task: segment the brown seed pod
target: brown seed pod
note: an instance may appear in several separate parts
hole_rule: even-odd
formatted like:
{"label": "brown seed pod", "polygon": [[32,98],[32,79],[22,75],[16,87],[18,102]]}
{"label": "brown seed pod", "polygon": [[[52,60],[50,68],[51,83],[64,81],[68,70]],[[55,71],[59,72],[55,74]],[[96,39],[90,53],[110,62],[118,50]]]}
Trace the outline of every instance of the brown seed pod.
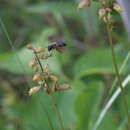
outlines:
{"label": "brown seed pod", "polygon": [[86,8],[84,7],[89,7],[91,4],[91,0],[84,0],[80,2],[78,6],[79,9]]}
{"label": "brown seed pod", "polygon": [[29,93],[29,96],[31,96],[37,93],[41,88],[41,86],[37,86],[32,88],[31,88],[28,93]]}
{"label": "brown seed pod", "polygon": [[113,3],[113,9],[119,13],[122,13],[123,11],[123,7],[122,9],[118,3]]}
{"label": "brown seed pod", "polygon": [[37,47],[35,50],[36,53],[40,53],[44,52],[44,48],[41,47]]}
{"label": "brown seed pod", "polygon": [[44,76],[40,73],[41,74],[35,74],[33,77],[33,81],[39,82],[43,80]]}

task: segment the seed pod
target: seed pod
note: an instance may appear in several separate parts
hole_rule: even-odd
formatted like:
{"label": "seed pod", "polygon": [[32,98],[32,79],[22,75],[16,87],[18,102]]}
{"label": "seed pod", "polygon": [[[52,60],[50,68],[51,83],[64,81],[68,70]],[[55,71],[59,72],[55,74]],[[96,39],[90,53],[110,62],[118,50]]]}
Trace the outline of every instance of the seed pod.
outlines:
{"label": "seed pod", "polygon": [[45,64],[45,68],[43,69],[45,69],[45,73],[49,74],[50,70],[49,69],[49,64]]}
{"label": "seed pod", "polygon": [[33,77],[33,81],[39,82],[43,80],[43,75],[41,74],[35,74]]}
{"label": "seed pod", "polygon": [[35,94],[40,90],[41,86],[37,86],[32,88],[29,90],[29,96],[31,96]]}
{"label": "seed pod", "polygon": [[37,72],[39,71],[39,65],[38,64],[34,66],[34,71]]}
{"label": "seed pod", "polygon": [[122,13],[123,11],[123,7],[122,9],[118,3],[113,3],[113,9],[119,13]]}
{"label": "seed pod", "polygon": [[40,47],[36,48],[35,51],[36,53],[40,53],[44,52],[44,48]]}
{"label": "seed pod", "polygon": [[84,7],[89,7],[91,4],[91,0],[84,0],[80,2],[78,6],[79,9],[86,8]]}
{"label": "seed pod", "polygon": [[50,75],[50,77],[49,75],[50,79],[56,82],[58,81],[58,77],[54,75]]}
{"label": "seed pod", "polygon": [[46,53],[48,54],[44,54],[39,57],[41,59],[47,59],[53,55],[50,53]]}
{"label": "seed pod", "polygon": [[37,61],[34,59],[29,62],[29,67],[33,68],[34,67],[37,65]]}
{"label": "seed pod", "polygon": [[101,8],[98,12],[99,16],[99,18],[103,18],[106,14],[106,12],[105,8]]}
{"label": "seed pod", "polygon": [[35,50],[34,49],[32,45],[27,45],[27,49],[31,50]]}
{"label": "seed pod", "polygon": [[63,85],[59,85],[56,89],[56,91],[63,91],[71,89],[71,87],[67,84],[61,84]]}
{"label": "seed pod", "polygon": [[110,13],[108,13],[107,16],[103,17],[103,20],[106,24],[107,22],[112,23],[112,17]]}

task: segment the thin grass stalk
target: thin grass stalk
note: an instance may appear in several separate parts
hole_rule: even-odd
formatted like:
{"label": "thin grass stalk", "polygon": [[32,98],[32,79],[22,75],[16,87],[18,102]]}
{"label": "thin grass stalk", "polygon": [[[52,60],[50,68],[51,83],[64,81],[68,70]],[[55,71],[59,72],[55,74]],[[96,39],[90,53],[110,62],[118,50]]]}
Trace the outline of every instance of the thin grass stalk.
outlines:
{"label": "thin grass stalk", "polygon": [[[117,87],[117,90],[116,90],[108,101],[106,105],[104,107],[100,113],[94,126],[93,130],[97,130],[97,129],[101,123],[107,112],[112,105],[119,95],[120,95],[121,91],[120,87]],[[130,73],[124,80],[122,83],[123,88],[125,88],[130,81]]]}
{"label": "thin grass stalk", "polygon": [[[123,61],[123,65],[122,63],[120,70],[119,68],[119,73],[120,75],[123,71],[130,57],[130,49],[126,57],[125,56],[125,60]],[[109,94],[107,95],[111,95],[114,89],[114,87],[116,84],[118,80],[117,77],[116,77],[114,81],[110,90],[109,89]]]}
{"label": "thin grass stalk", "polygon": [[51,130],[55,130],[52,122],[50,117],[49,113],[44,105],[42,103],[43,107],[43,108],[46,114],[50,128]]}
{"label": "thin grass stalk", "polygon": [[117,64],[116,57],[113,45],[112,37],[111,30],[111,26],[108,20],[106,23],[108,35],[108,38],[111,50],[112,55],[113,63],[115,70],[119,85],[120,89],[121,89],[122,97],[124,102],[124,106],[128,121],[128,129],[130,130],[130,119],[128,105],[124,90],[123,85],[122,87],[121,79],[118,68]]}

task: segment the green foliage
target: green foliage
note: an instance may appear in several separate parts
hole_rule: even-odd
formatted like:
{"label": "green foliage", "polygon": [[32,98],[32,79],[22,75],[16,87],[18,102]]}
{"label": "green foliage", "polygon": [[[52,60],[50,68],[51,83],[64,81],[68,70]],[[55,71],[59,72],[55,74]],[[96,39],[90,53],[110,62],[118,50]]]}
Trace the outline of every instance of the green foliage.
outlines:
{"label": "green foliage", "polygon": [[64,14],[66,15],[70,15],[71,17],[74,13],[75,15],[76,8],[76,4],[75,6],[74,2],[64,2],[64,6],[67,8],[63,8],[63,4],[62,1],[60,2],[46,2],[33,5],[29,7],[26,7],[25,10],[26,11],[29,13],[43,13],[54,12],[52,13],[56,12],[54,13],[59,13],[59,12]]}
{"label": "green foliage", "polygon": [[101,92],[103,85],[101,82],[96,82],[90,83],[86,85],[82,82],[80,81],[75,84],[76,87],[77,85],[76,89],[79,89],[76,91],[80,91],[78,93],[78,95],[76,99],[76,103],[75,105],[77,117],[77,123],[76,130],[91,130],[93,126],[93,124],[96,118],[97,113],[99,112],[99,108],[101,96]]}
{"label": "green foliage", "polygon": [[[53,2],[50,0],[39,0],[37,1],[33,0],[13,1],[2,1],[1,12],[0,12],[2,20],[13,43],[14,51],[0,25],[0,79],[0,130],[52,130],[48,121],[48,115],[51,120],[55,130],[60,130],[60,126],[50,96],[45,93],[43,89],[33,97],[28,97],[26,89],[33,82],[23,81],[22,75],[28,76],[31,78],[32,71],[28,66],[29,61],[35,56],[25,48],[27,44],[31,44],[36,47],[41,46],[47,50],[48,45],[55,41],[63,40],[67,43],[66,50],[62,53],[55,51],[53,52],[53,56],[46,61],[49,65],[52,72],[60,77],[61,83],[65,82],[71,85],[72,89],[67,91],[56,93],[55,95],[63,120],[66,130],[92,130],[103,107],[107,103],[108,90],[112,83],[115,72],[113,68],[112,58],[110,49],[107,44],[106,31],[104,25],[99,20],[97,16],[97,12],[100,6],[95,1],[89,9],[77,10],[77,6],[80,0],[67,1],[65,0],[54,0]],[[107,115],[105,117],[98,129],[99,130],[115,130],[121,128],[118,130],[125,130],[127,122],[125,116],[122,99],[118,98],[114,103]],[[126,54],[129,44],[126,38],[126,34],[124,30],[122,22],[119,16],[115,25],[117,32],[114,33],[113,38],[115,48],[117,48],[116,55],[118,66],[120,68]],[[128,65],[126,65],[125,71],[122,72],[122,80],[123,76],[129,73]],[[20,80],[17,81],[16,77],[20,77]],[[129,88],[127,94],[129,100]],[[106,80],[101,80],[101,76]]]}
{"label": "green foliage", "polygon": [[[75,65],[75,77],[77,78],[81,78],[85,76],[96,74],[102,74],[106,73],[110,74],[114,74],[115,70],[114,72],[112,61],[112,58],[110,49],[106,48],[100,48],[98,49],[94,49],[89,51],[81,57],[78,60]],[[123,60],[123,57],[121,55],[117,55],[117,57],[118,65],[120,66]]]}

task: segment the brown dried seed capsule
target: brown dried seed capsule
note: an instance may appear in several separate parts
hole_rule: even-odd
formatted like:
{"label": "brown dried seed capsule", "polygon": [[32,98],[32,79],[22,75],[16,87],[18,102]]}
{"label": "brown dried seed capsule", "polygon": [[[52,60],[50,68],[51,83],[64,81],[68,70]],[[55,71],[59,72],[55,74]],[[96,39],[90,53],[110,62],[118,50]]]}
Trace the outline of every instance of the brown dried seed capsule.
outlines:
{"label": "brown dried seed capsule", "polygon": [[49,69],[49,64],[45,64],[45,68],[43,69],[45,69],[45,73],[49,73],[50,72]]}
{"label": "brown dried seed capsule", "polygon": [[29,67],[33,67],[32,68],[36,66],[37,65],[37,61],[33,59],[33,61],[32,59],[29,63]]}
{"label": "brown dried seed capsule", "polygon": [[35,50],[36,53],[40,53],[44,52],[44,48],[41,47],[37,47]]}
{"label": "brown dried seed capsule", "polygon": [[105,8],[101,8],[98,12],[100,18],[102,18],[106,15],[106,11]]}
{"label": "brown dried seed capsule", "polygon": [[33,77],[33,81],[35,81],[39,82],[43,80],[43,75],[41,74],[35,74]]}
{"label": "brown dried seed capsule", "polygon": [[84,0],[80,2],[78,6],[79,9],[86,8],[84,7],[89,7],[91,4],[91,0]]}
{"label": "brown dried seed capsule", "polygon": [[56,91],[63,91],[71,89],[70,85],[66,84],[61,84],[63,85],[59,85],[56,89]]}
{"label": "brown dried seed capsule", "polygon": [[113,10],[110,8],[106,8],[104,9],[108,12],[111,12]]}
{"label": "brown dried seed capsule", "polygon": [[27,45],[27,49],[31,50],[35,50],[34,49],[32,45]]}
{"label": "brown dried seed capsule", "polygon": [[58,81],[58,77],[54,75],[50,75],[50,77],[49,75],[50,79],[56,82]]}
{"label": "brown dried seed capsule", "polygon": [[39,57],[41,59],[47,59],[53,55],[50,53],[46,53],[48,54],[44,54]]}
{"label": "brown dried seed capsule", "polygon": [[112,23],[112,17],[110,13],[108,13],[106,17],[103,17],[103,20],[106,24],[107,22]]}
{"label": "brown dried seed capsule", "polygon": [[37,86],[32,88],[31,88],[28,93],[29,93],[29,96],[31,96],[37,93],[41,88],[41,86]]}
{"label": "brown dried seed capsule", "polygon": [[37,72],[39,71],[39,66],[38,63],[35,67],[34,65],[34,71]]}
{"label": "brown dried seed capsule", "polygon": [[118,3],[113,3],[113,9],[119,13],[122,13],[123,11],[123,7],[122,9]]}

